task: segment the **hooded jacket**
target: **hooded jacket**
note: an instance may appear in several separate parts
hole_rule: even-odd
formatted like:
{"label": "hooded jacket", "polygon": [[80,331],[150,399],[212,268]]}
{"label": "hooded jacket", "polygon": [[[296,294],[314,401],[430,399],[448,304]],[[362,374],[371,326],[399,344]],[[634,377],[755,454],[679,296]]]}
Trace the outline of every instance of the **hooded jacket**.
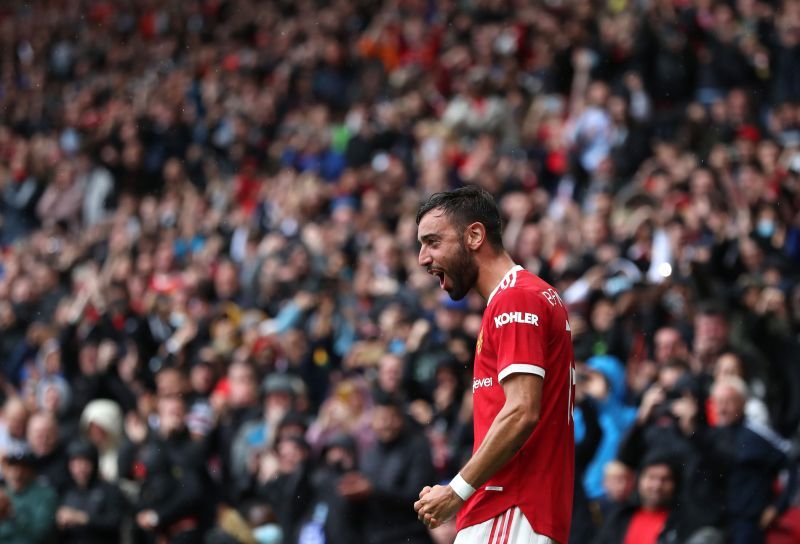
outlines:
{"label": "hooded jacket", "polygon": [[[88,455],[80,454],[84,457],[90,459],[93,465],[92,475],[86,487],[80,487],[73,481],[65,492],[60,504],[86,513],[89,519],[87,525],[68,528],[61,531],[59,537],[59,542],[66,544],[99,544],[118,541],[120,524],[128,506],[120,490],[114,485],[103,481],[98,475],[98,462],[96,450],[87,448]],[[71,445],[69,453],[74,456],[75,448]]]}
{"label": "hooded jacket", "polygon": [[[604,492],[602,485],[603,479],[603,469],[608,462],[616,458],[618,447],[625,433],[635,420],[636,414],[636,408],[626,405],[623,400],[626,392],[625,375],[625,370],[621,362],[616,357],[604,355],[590,358],[587,362],[587,366],[591,369],[602,374],[607,380],[609,387],[609,392],[605,399],[596,399],[595,405],[602,433],[602,437],[595,456],[586,469],[584,479],[584,485],[587,496],[590,500],[603,496]],[[576,429],[582,420],[582,415],[576,415]]]}
{"label": "hooded jacket", "polygon": [[94,423],[104,430],[109,437],[109,441],[105,448],[101,448],[99,452],[99,474],[105,481],[116,482],[118,478],[118,452],[122,436],[123,422],[121,409],[116,402],[106,399],[96,399],[87,404],[82,413],[80,420],[80,428],[85,434],[90,424]]}

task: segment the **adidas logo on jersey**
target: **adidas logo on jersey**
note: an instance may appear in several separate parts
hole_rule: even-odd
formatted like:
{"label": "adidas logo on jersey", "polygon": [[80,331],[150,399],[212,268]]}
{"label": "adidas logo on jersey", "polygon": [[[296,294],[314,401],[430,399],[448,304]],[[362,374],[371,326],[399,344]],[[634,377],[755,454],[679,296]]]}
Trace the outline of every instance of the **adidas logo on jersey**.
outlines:
{"label": "adidas logo on jersey", "polygon": [[532,313],[515,311],[517,312],[508,312],[500,314],[494,317],[496,328],[499,328],[510,323],[520,323],[531,324],[538,327],[538,315]]}

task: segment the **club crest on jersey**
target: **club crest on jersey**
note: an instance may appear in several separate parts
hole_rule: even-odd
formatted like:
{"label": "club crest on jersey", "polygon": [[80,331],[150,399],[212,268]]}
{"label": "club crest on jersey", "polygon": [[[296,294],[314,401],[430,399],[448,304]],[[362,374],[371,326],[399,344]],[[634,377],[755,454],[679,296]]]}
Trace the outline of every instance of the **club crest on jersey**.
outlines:
{"label": "club crest on jersey", "polygon": [[479,335],[477,340],[476,347],[476,351],[479,355],[481,353],[483,342],[483,328],[481,327]]}
{"label": "club crest on jersey", "polygon": [[499,328],[510,323],[519,323],[530,324],[538,327],[539,326],[538,322],[539,318],[537,314],[526,312],[515,311],[513,312],[507,312],[494,316],[495,326]]}

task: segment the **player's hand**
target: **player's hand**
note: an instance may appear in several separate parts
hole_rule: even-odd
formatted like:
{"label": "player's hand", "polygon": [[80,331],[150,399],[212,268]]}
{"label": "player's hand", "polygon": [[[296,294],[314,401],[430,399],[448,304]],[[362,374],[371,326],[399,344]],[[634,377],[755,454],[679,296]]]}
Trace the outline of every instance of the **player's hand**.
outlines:
{"label": "player's hand", "polygon": [[420,499],[414,503],[414,507],[419,519],[428,527],[432,529],[436,528],[453,517],[465,502],[455,492],[450,486],[445,486],[437,485],[432,488],[426,486],[420,493]]}

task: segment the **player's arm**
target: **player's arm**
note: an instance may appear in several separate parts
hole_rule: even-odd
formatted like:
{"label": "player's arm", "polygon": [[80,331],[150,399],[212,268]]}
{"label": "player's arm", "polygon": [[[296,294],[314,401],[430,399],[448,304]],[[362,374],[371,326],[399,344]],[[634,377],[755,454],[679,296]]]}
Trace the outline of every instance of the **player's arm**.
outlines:
{"label": "player's arm", "polygon": [[460,473],[464,480],[476,489],[483,485],[517,453],[531,435],[539,420],[543,380],[539,375],[526,373],[516,373],[508,376],[502,383],[506,399],[503,407],[488,429],[486,436],[478,449]]}
{"label": "player's arm", "polygon": [[[502,383],[506,399],[504,405],[492,423],[481,445],[469,461],[459,473],[463,481],[475,488],[481,487],[516,454],[533,432],[539,420],[543,379],[536,374],[516,373],[508,376]],[[415,506],[419,518],[433,528],[451,518],[464,503],[452,486],[437,486],[433,488],[424,488]]]}

